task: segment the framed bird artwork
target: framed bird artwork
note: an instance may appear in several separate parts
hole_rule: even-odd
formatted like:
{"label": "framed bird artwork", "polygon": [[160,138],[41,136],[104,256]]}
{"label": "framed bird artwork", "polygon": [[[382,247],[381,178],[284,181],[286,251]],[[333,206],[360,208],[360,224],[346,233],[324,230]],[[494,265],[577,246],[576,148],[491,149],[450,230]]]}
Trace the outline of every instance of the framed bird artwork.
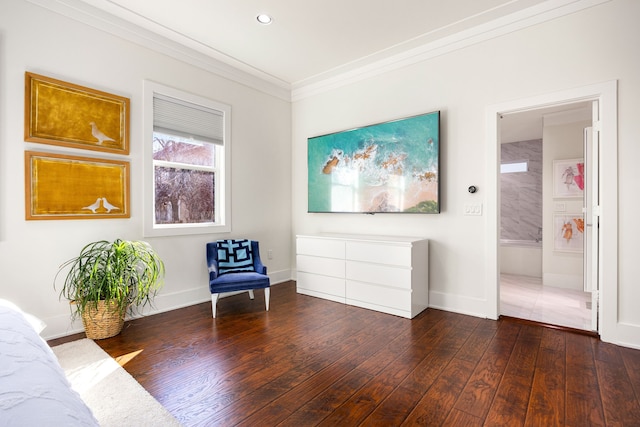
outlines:
{"label": "framed bird artwork", "polygon": [[553,231],[554,235],[553,244],[553,250],[560,252],[583,252],[584,236],[584,218],[582,213],[566,213],[562,214],[553,214]]}
{"label": "framed bird artwork", "polygon": [[25,151],[25,170],[26,220],[55,219],[130,218],[130,191],[129,185],[130,179],[129,162],[125,161],[84,157],[29,151]]}
{"label": "framed bird artwork", "polygon": [[130,102],[128,98],[77,85],[37,74],[25,72],[25,141],[129,155],[129,128]]}

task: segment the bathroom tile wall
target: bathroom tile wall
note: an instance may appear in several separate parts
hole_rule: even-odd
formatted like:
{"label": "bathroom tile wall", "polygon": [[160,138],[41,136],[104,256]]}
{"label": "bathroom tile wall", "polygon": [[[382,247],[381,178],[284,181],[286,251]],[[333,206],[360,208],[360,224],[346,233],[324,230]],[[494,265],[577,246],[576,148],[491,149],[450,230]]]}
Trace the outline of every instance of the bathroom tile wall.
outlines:
{"label": "bathroom tile wall", "polygon": [[501,144],[501,163],[528,162],[528,172],[502,173],[500,178],[501,186],[501,239],[520,240],[533,240],[542,239],[542,139],[536,140],[507,143]]}

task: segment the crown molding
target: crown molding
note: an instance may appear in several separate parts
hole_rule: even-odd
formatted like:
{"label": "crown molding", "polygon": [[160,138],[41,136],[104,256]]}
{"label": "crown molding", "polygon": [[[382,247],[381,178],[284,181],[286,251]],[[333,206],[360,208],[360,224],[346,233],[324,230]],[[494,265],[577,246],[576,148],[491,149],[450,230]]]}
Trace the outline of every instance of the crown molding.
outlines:
{"label": "crown molding", "polygon": [[31,3],[85,24],[97,29],[198,67],[235,82],[252,88],[287,101],[291,101],[291,85],[287,82],[281,80],[222,53],[208,46],[146,19],[142,17],[134,17],[133,21],[129,15],[127,19],[118,16],[118,10],[114,7],[107,11],[90,4],[94,0],[25,0]]}
{"label": "crown molding", "polygon": [[307,79],[291,84],[222,53],[213,48],[140,16],[127,14],[125,20],[122,9],[110,3],[97,0],[25,0],[31,3],[111,34],[180,60],[235,82],[287,101],[297,101],[418,63],[488,40],[608,2],[612,0],[548,0],[533,6],[467,29],[438,38],[412,49],[371,62],[373,57],[381,57],[383,51]]}
{"label": "crown molding", "polygon": [[583,10],[612,0],[549,0],[539,4],[471,28],[438,39],[413,49],[331,76],[326,73],[292,84],[292,101],[296,101],[332,90],[433,58],[488,40]]}

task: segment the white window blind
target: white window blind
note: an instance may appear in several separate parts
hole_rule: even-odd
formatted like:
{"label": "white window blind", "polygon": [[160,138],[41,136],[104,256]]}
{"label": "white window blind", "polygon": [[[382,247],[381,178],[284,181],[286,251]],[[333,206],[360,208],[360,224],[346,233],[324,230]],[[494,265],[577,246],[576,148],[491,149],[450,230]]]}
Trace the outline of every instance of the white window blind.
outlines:
{"label": "white window blind", "polygon": [[155,93],[153,97],[153,121],[154,131],[163,133],[176,135],[197,140],[204,141],[220,145],[224,145],[224,117],[222,112],[196,104]]}

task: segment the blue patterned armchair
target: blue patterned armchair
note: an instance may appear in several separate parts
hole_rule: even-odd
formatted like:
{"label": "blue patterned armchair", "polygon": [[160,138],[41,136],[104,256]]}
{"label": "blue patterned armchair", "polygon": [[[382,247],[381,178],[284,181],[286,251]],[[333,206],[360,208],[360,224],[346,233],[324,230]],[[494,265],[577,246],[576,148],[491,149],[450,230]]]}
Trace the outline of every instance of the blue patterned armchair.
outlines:
{"label": "blue patterned armchair", "polygon": [[251,299],[254,299],[254,289],[264,289],[266,310],[269,311],[270,287],[270,280],[267,274],[267,267],[263,265],[260,257],[258,241],[244,240],[233,240],[229,239],[206,243],[206,251],[209,276],[209,288],[212,295],[212,310],[213,318],[216,318],[216,307],[218,299],[221,293],[240,291],[248,291]]}

